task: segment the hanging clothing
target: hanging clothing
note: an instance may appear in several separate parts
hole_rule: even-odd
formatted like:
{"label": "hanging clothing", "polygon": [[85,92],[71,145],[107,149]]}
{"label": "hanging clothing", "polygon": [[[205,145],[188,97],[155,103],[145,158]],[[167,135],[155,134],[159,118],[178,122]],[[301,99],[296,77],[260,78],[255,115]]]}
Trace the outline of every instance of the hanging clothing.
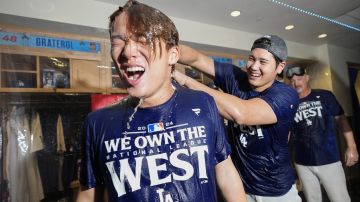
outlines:
{"label": "hanging clothing", "polygon": [[64,157],[64,152],[66,151],[66,147],[64,137],[64,130],[63,128],[61,115],[59,114],[57,122],[57,132],[56,130],[57,136],[57,152],[59,155],[59,163],[58,182],[58,189],[59,191],[63,191],[64,190],[62,174],[63,169]]}
{"label": "hanging clothing", "polygon": [[34,113],[32,117],[31,130],[31,140],[30,151],[31,153],[34,152],[42,150],[44,147],[42,139],[43,133],[42,135],[42,131],[41,124],[39,115],[36,111],[36,113]]}
{"label": "hanging clothing", "polygon": [[6,158],[6,175],[8,178],[9,182],[10,202],[38,202],[44,198],[42,183],[41,181],[36,152],[43,149],[42,138],[42,132],[40,122],[39,115],[35,114],[31,122],[31,128],[29,123],[29,119],[24,107],[12,107],[9,118],[6,124],[6,128],[8,136],[8,140]]}
{"label": "hanging clothing", "polygon": [[38,166],[36,153],[30,153],[26,159],[26,164],[28,169],[26,170],[27,172],[27,176],[29,187],[29,194],[30,202],[36,202],[41,201],[44,197],[44,195],[42,183]]}
{"label": "hanging clothing", "polygon": [[20,108],[13,107],[10,113],[9,118],[6,124],[6,128],[8,136],[8,140],[6,162],[6,175],[8,178],[9,184],[10,202],[25,202],[29,201],[29,193],[27,179],[26,168],[26,158],[29,150],[30,136],[30,129],[28,120],[25,111],[25,107],[18,107]]}
{"label": "hanging clothing", "polygon": [[57,152],[60,153],[64,153],[66,151],[66,147],[64,137],[64,130],[63,128],[61,115],[59,114],[57,122],[57,132],[56,130],[57,136]]}
{"label": "hanging clothing", "polygon": [[32,115],[31,130],[31,138],[30,151],[27,158],[26,157],[27,173],[29,188],[30,202],[37,201],[35,202],[42,200],[44,197],[44,195],[42,183],[38,166],[38,162],[36,152],[42,150],[44,147],[42,140],[42,132],[40,120],[38,112]]}

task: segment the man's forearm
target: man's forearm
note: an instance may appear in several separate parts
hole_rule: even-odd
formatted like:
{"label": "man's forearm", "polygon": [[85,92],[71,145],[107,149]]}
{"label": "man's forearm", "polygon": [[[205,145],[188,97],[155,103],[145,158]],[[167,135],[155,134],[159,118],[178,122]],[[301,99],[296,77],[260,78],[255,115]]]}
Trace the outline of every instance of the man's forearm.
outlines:
{"label": "man's forearm", "polygon": [[216,165],[215,170],[217,183],[226,201],[231,202],[244,202],[246,201],[246,197],[242,182],[238,172],[233,164],[233,163],[230,157],[227,157],[229,158],[225,160]]}
{"label": "man's forearm", "polygon": [[357,149],[357,147],[355,141],[354,136],[352,131],[346,131],[348,132],[343,132],[343,134],[347,147],[353,149]]}
{"label": "man's forearm", "polygon": [[183,45],[179,45],[180,49],[180,57],[178,61],[180,63],[185,65],[190,66],[204,73],[210,77],[213,78],[215,75],[214,63],[212,59],[211,58],[196,50],[188,46]]}
{"label": "man's forearm", "polygon": [[213,97],[215,101],[220,114],[225,119],[233,121],[238,124],[252,125],[265,124],[271,124],[277,122],[277,118],[270,105],[260,98],[256,98],[248,100],[244,100],[237,97],[233,95],[222,92],[218,90],[213,89],[185,75],[176,71],[174,75],[176,80],[180,84],[185,86],[191,89],[203,91],[207,93]]}
{"label": "man's forearm", "polygon": [[357,163],[358,161],[358,153],[357,148],[354,137],[353,133],[349,124],[345,116],[344,115],[340,115],[340,116],[335,117],[336,120],[341,133],[343,134],[347,147],[345,154],[345,160],[346,166],[351,166]]}
{"label": "man's forearm", "polygon": [[353,134],[352,130],[349,124],[345,115],[341,115],[337,117],[336,116],[336,120],[341,133],[343,134],[346,144],[348,148],[355,148],[356,150],[356,145]]}

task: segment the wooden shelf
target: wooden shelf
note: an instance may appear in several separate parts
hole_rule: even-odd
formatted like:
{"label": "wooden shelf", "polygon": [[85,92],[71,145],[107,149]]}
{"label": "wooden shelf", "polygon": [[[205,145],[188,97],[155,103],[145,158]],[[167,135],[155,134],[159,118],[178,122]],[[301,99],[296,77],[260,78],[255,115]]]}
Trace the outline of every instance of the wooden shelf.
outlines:
{"label": "wooden shelf", "polygon": [[36,75],[37,71],[25,70],[20,70],[8,69],[4,69],[4,68],[0,71],[5,72],[20,73],[35,73]]}
{"label": "wooden shelf", "polygon": [[107,93],[111,94],[115,93],[114,94],[116,93],[117,95],[117,93],[126,94],[128,93],[126,89],[117,88],[113,88]]}

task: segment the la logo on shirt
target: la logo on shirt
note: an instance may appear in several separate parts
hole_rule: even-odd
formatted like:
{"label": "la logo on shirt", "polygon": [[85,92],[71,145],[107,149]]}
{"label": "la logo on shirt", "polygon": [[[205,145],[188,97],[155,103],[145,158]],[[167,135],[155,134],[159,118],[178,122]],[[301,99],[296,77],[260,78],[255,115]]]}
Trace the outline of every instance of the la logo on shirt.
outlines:
{"label": "la logo on shirt", "polygon": [[248,138],[250,138],[252,136],[256,136],[258,140],[259,139],[263,139],[264,137],[261,127],[258,125],[254,126],[242,125],[238,125],[236,126],[240,128],[241,133],[238,138],[239,138],[240,142],[241,142],[242,146],[246,148],[248,144]]}

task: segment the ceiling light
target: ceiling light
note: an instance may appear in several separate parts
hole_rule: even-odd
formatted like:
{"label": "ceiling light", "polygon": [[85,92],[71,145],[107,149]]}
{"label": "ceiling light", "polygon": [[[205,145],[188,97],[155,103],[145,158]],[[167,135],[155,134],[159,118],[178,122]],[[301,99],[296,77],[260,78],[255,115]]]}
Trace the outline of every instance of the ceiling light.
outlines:
{"label": "ceiling light", "polygon": [[323,38],[327,37],[327,34],[322,34],[318,35],[318,38]]}
{"label": "ceiling light", "polygon": [[232,11],[231,14],[232,17],[236,17],[240,15],[241,14],[240,11]]}
{"label": "ceiling light", "polygon": [[290,30],[294,28],[296,26],[292,25],[287,25],[285,28],[285,30]]}
{"label": "ceiling light", "polygon": [[315,17],[338,25],[343,26],[350,29],[360,32],[360,28],[358,27],[353,26],[348,24],[343,23],[334,19],[329,18],[307,10],[296,7],[278,0],[268,0],[271,2],[277,4],[281,6],[286,7],[295,11]]}

